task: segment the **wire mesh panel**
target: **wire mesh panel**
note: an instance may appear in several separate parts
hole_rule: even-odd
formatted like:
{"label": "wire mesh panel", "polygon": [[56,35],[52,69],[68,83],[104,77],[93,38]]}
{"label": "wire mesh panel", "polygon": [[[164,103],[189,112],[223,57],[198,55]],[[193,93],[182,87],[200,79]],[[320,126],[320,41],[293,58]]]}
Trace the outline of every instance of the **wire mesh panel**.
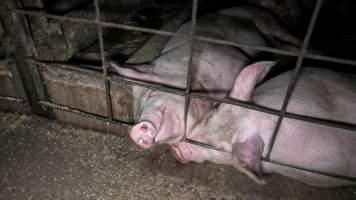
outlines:
{"label": "wire mesh panel", "polygon": [[[107,112],[105,120],[109,123],[128,124],[114,119],[112,106],[112,99],[110,89],[112,82],[119,82],[131,86],[137,86],[176,95],[184,97],[184,133],[183,141],[209,148],[220,150],[221,149],[212,145],[193,140],[187,137],[188,111],[192,99],[200,99],[206,101],[230,104],[260,112],[267,113],[277,118],[276,124],[271,141],[268,145],[268,151],[266,155],[262,160],[268,162],[316,173],[344,179],[351,181],[356,181],[356,177],[347,177],[338,175],[319,172],[312,169],[307,169],[278,162],[271,159],[271,153],[273,150],[274,144],[283,123],[286,119],[290,119],[348,130],[347,133],[355,134],[356,129],[356,125],[349,122],[344,122],[321,118],[314,116],[307,116],[289,112],[287,108],[291,98],[303,65],[305,59],[319,60],[334,64],[340,64],[356,66],[356,61],[352,60],[321,55],[308,51],[312,34],[318,20],[319,13],[323,4],[323,0],[317,0],[301,47],[297,50],[286,50],[269,47],[265,45],[256,45],[235,41],[229,41],[222,39],[203,36],[196,32],[198,7],[199,3],[198,0],[193,0],[190,8],[191,10],[190,29],[187,34],[155,29],[146,26],[144,27],[136,26],[123,23],[114,23],[103,20],[101,16],[99,1],[94,0],[95,16],[95,20],[66,16],[62,16],[50,14],[32,10],[13,9],[13,13],[24,14],[30,16],[41,16],[62,21],[67,21],[96,26],[100,52],[101,69],[95,69],[102,71],[102,76],[105,87],[105,95]],[[194,45],[198,42],[204,42],[221,45],[236,47],[243,49],[269,53],[277,55],[282,55],[296,58],[296,63],[290,78],[286,92],[280,109],[266,107],[249,102],[216,97],[192,91],[192,84],[194,72],[193,57],[194,59]],[[128,31],[134,31],[164,36],[172,36],[181,38],[187,40],[189,44],[188,59],[188,63],[186,75],[185,89],[179,89],[163,85],[148,82],[129,79],[124,77],[110,76],[111,69],[107,62],[103,33],[106,28],[118,29]],[[104,121],[102,117],[97,116],[74,109],[68,108],[64,109],[97,118]],[[40,102],[48,106],[61,107],[50,102]]]}

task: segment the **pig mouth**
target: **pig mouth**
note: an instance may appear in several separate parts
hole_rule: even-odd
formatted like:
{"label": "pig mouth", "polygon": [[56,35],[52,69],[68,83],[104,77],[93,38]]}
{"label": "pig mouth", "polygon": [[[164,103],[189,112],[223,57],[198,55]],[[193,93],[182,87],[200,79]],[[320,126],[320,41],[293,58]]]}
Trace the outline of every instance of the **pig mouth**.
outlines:
{"label": "pig mouth", "polygon": [[155,137],[157,134],[157,130],[155,126],[152,122],[146,121],[141,121],[132,128],[131,131],[130,136],[133,141],[141,147],[145,149],[147,149],[153,146],[155,142]]}

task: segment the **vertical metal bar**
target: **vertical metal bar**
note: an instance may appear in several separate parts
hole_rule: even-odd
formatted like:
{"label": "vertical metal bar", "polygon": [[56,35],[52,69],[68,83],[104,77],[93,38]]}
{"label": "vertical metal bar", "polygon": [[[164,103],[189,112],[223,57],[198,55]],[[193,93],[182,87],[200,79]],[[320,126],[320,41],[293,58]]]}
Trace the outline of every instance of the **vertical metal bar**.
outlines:
{"label": "vertical metal bar", "polygon": [[100,12],[98,0],[95,0],[94,2],[96,18],[95,21],[97,27],[98,37],[100,49],[100,53],[102,66],[103,72],[103,78],[105,86],[106,101],[107,107],[107,113],[108,121],[111,122],[112,122],[113,118],[112,105],[110,91],[110,85],[111,81],[107,76],[107,71],[105,58],[104,49],[104,45],[102,33],[102,28],[100,22]]}
{"label": "vertical metal bar", "polygon": [[267,160],[270,161],[270,155],[278,133],[283,119],[286,112],[287,107],[297,80],[299,73],[301,69],[304,58],[304,54],[305,54],[310,41],[310,39],[316,23],[322,3],[322,0],[317,0],[307,31],[306,35],[303,42],[301,49],[301,53],[298,57],[297,63],[288,86],[287,92],[282,105],[281,114],[279,117],[274,130],[271,140],[268,147],[268,151],[266,157]]}
{"label": "vertical metal bar", "polygon": [[[38,69],[36,64],[35,66],[27,59],[32,58],[38,59],[38,55],[29,28],[29,23],[23,15],[13,12],[3,16],[7,19],[4,19],[11,21],[13,25],[12,27],[7,27],[7,31],[11,33],[15,46],[15,58],[16,64],[13,70],[15,73],[16,82],[24,88],[19,90],[22,91],[24,90],[26,95],[26,99],[30,105],[33,112],[39,115],[50,117],[52,116],[52,112],[46,108],[38,104],[38,100],[46,100],[46,95],[42,80],[40,77],[40,73]],[[6,8],[8,8],[6,12],[13,8],[17,8],[22,6],[16,1],[5,1]]]}
{"label": "vertical metal bar", "polygon": [[[193,64],[194,44],[194,39],[196,27],[197,10],[198,0],[193,0],[192,3],[192,7],[191,26],[188,41],[190,44],[189,59],[187,73],[186,88],[185,93],[188,94],[190,93],[191,85],[191,77],[193,70]],[[185,96],[184,113],[184,140],[187,140],[186,133],[187,129],[188,115],[188,111],[190,102],[190,98],[189,96]]]}

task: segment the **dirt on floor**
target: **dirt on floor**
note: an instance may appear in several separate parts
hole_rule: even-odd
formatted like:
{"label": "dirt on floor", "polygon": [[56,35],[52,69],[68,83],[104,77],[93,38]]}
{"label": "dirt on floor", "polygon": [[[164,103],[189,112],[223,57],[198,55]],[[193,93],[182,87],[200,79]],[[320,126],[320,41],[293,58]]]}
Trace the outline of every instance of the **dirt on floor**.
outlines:
{"label": "dirt on floor", "polygon": [[160,146],[153,149],[144,151],[135,146],[128,137],[120,137],[72,127],[68,125],[59,124],[51,120],[33,116],[4,113],[0,112],[0,199],[24,199],[28,200],[43,199],[126,199],[207,199],[212,200],[223,199],[250,200],[271,199],[288,199],[292,200],[301,199],[305,200],[312,199],[333,199],[356,199],[356,187],[329,189],[311,187],[278,175],[271,175],[266,178],[267,186],[259,186],[239,173],[231,167],[206,163],[198,164],[194,163],[182,164],[175,161],[168,148],[164,146]]}

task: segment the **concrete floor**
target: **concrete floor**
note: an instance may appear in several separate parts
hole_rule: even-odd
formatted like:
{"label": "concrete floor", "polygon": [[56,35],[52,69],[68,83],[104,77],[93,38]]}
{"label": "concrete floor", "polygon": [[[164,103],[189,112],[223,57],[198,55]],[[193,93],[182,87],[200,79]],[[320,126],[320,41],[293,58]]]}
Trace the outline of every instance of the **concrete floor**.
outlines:
{"label": "concrete floor", "polygon": [[258,186],[229,166],[222,166],[209,163],[197,164],[181,164],[175,161],[167,148],[163,146],[147,151],[143,151],[138,148],[126,137],[120,137],[81,129],[59,124],[54,121],[33,116],[4,113],[0,113],[0,199],[24,199],[28,200],[43,199],[148,199],[233,199],[240,200],[251,199],[288,199],[293,200],[324,199],[356,199],[356,188],[342,188],[332,189],[314,188],[292,180],[276,175],[266,177],[267,186]]}

